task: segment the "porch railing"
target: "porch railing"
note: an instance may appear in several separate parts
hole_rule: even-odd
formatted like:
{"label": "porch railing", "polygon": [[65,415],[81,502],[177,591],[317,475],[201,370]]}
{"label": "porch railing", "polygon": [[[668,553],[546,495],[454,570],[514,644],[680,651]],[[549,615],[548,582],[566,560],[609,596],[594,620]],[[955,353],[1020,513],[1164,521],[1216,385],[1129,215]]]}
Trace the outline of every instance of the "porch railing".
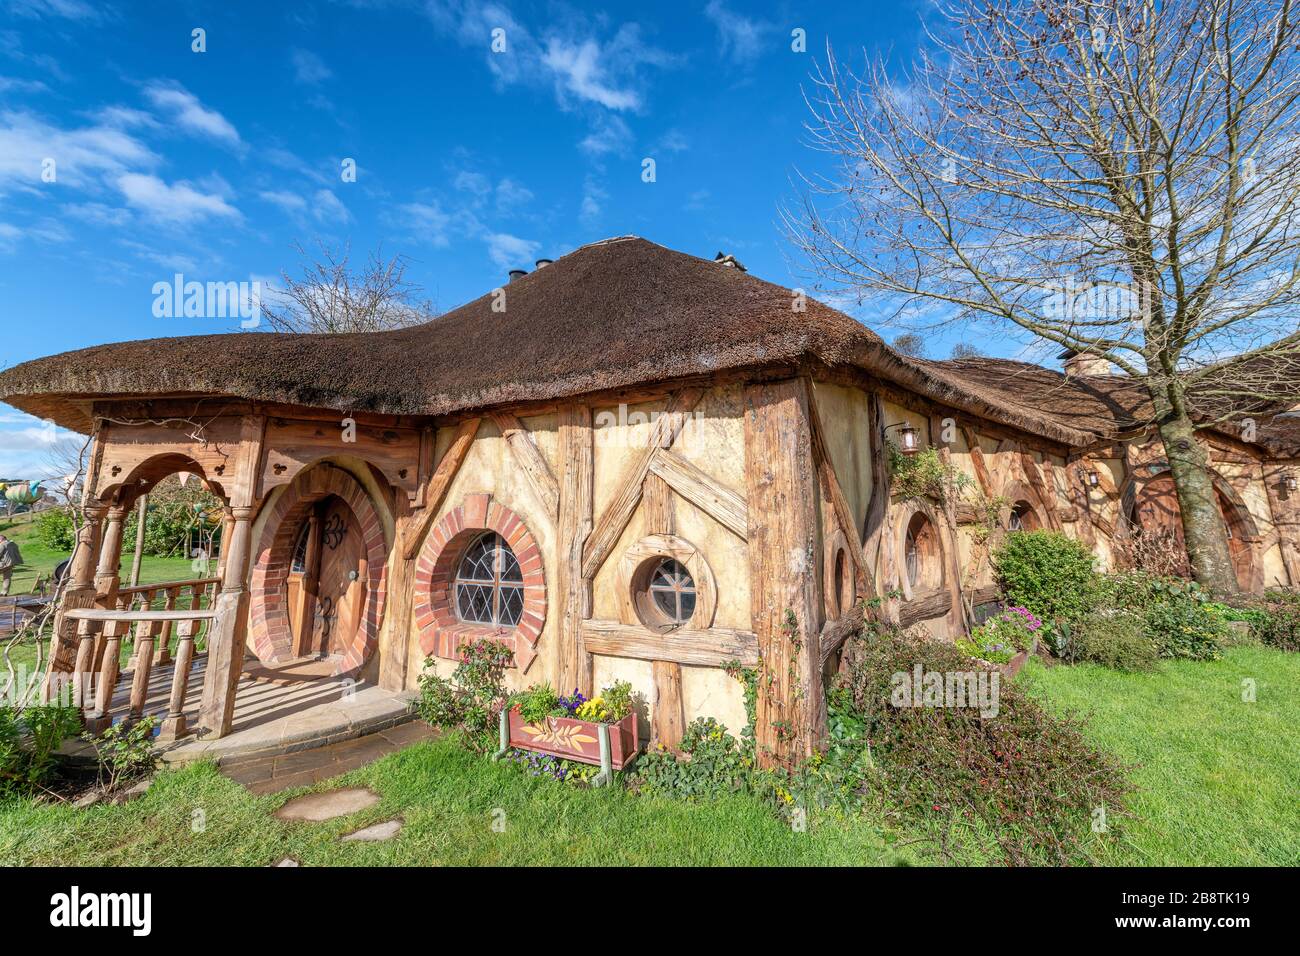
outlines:
{"label": "porch railing", "polygon": [[126,718],[130,723],[143,718],[154,665],[174,662],[169,649],[173,635],[177,638],[168,711],[159,732],[160,740],[173,740],[185,735],[188,729],[184,708],[194,656],[196,640],[204,623],[215,619],[214,600],[221,579],[207,578],[119,589],[113,599],[114,608],[76,608],[65,611],[66,617],[77,622],[78,650],[72,681],[73,703],[82,710],[87,730],[98,734],[112,723],[113,700],[119,678],[122,641],[134,624],[133,654],[127,667],[133,672]]}

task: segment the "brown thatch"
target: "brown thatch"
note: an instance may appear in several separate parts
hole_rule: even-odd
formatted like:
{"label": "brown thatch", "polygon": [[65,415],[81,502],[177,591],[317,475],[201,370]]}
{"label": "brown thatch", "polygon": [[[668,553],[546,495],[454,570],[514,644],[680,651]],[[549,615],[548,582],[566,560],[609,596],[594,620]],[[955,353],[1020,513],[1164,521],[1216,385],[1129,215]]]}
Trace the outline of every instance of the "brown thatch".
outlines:
{"label": "brown thatch", "polygon": [[1093,434],[1052,417],[989,383],[976,382],[896,353],[856,320],[810,298],[799,312],[794,292],[732,268],[670,250],[635,236],[590,244],[504,287],[505,311],[494,311],[492,293],[417,327],[381,333],[317,335],[254,333],[156,339],[99,346],[32,361],[0,374],[0,399],[76,430],[89,430],[88,401],[95,398],[206,394],[348,411],[440,415],[503,404],[554,399],[732,369],[811,360],[833,367],[853,366],[944,403],[1069,444],[1085,444]]}

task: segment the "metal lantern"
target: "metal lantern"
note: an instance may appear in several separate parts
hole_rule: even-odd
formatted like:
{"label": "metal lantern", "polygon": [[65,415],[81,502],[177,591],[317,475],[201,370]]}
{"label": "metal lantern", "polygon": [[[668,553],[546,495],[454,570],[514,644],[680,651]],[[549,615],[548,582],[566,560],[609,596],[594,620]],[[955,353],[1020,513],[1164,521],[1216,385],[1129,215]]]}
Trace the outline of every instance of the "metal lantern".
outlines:
{"label": "metal lantern", "polygon": [[1288,471],[1283,474],[1282,480],[1282,484],[1285,490],[1289,493],[1295,493],[1300,484],[1294,471]]}
{"label": "metal lantern", "polygon": [[912,455],[918,452],[920,448],[919,432],[916,427],[908,423],[901,423],[896,426],[890,426],[898,428],[899,450],[905,455]]}
{"label": "metal lantern", "polygon": [[1086,472],[1086,479],[1089,486],[1094,488],[1099,485],[1099,475],[1096,470],[1091,470],[1091,469]]}

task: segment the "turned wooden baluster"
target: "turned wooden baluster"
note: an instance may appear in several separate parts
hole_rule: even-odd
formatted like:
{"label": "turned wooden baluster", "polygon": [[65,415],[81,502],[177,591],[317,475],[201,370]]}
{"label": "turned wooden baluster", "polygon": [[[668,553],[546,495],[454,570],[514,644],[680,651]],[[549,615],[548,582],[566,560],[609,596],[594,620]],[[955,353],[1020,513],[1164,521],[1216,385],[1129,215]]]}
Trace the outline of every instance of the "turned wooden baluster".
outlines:
{"label": "turned wooden baluster", "polygon": [[[111,725],[111,708],[113,696],[119,676],[119,659],[122,635],[121,630],[126,626],[123,622],[112,621],[107,623],[103,630],[102,657],[99,684],[97,688],[95,712],[86,720],[86,730],[93,734],[101,733]],[[126,602],[125,597],[119,597],[117,602],[119,611]]]}
{"label": "turned wooden baluster", "polygon": [[[169,644],[171,639],[173,623],[169,621],[159,623],[157,630],[158,640],[155,664],[162,665],[169,663],[171,659]],[[170,611],[175,609],[181,591],[181,587],[169,587],[164,590],[164,610]]]}
{"label": "turned wooden baluster", "polygon": [[128,720],[133,723],[142,718],[148,692],[151,674],[155,639],[154,634],[155,622],[139,621],[135,631],[136,655],[136,666],[133,672]]}
{"label": "turned wooden baluster", "polygon": [[78,620],[77,624],[78,648],[74,666],[73,705],[79,708],[84,718],[90,714],[93,706],[93,667],[97,635],[96,621]]}
{"label": "turned wooden baluster", "polygon": [[[178,638],[177,653],[174,667],[168,713],[162,724],[159,735],[159,740],[175,740],[187,734],[186,718],[183,711],[194,651],[194,635],[200,622],[190,620],[179,622],[176,629]],[[197,603],[197,595],[193,602]]]}

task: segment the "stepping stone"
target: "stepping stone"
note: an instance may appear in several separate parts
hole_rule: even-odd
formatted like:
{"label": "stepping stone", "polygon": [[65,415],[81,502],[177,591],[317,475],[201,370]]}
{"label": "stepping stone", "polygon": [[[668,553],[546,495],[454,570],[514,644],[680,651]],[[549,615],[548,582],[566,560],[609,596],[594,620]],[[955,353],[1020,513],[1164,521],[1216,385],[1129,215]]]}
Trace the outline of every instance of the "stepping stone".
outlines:
{"label": "stepping stone", "polygon": [[319,793],[309,794],[292,799],[275,812],[274,816],[279,820],[320,822],[347,815],[369,808],[380,802],[381,796],[365,788],[349,788]]}
{"label": "stepping stone", "polygon": [[373,825],[343,836],[341,839],[346,842],[356,841],[373,842],[385,841],[397,835],[402,829],[402,821],[395,819]]}
{"label": "stepping stone", "polygon": [[276,868],[285,867],[300,867],[301,865],[298,861],[291,857],[287,857],[272,866]]}

